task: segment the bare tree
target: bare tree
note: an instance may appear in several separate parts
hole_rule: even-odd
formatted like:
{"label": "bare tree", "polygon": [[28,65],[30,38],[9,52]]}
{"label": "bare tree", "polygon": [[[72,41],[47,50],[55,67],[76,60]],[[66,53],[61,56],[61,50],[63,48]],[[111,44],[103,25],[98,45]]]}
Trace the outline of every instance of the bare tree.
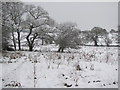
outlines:
{"label": "bare tree", "polygon": [[38,6],[30,5],[26,5],[27,17],[25,21],[24,22],[25,28],[30,30],[29,31],[29,32],[26,38],[28,43],[29,49],[29,51],[33,51],[34,43],[35,40],[38,36],[38,30],[40,29],[37,29],[41,26],[46,24],[49,16],[48,17],[48,13],[42,8]]}
{"label": "bare tree", "polygon": [[58,52],[63,52],[65,48],[71,47],[69,48],[74,48],[80,43],[78,39],[78,37],[80,30],[78,29],[77,28],[76,24],[72,23],[62,23],[64,24],[60,24],[57,28],[59,29],[58,37],[56,41],[56,44],[60,45],[59,46]]}
{"label": "bare tree", "polygon": [[[54,27],[50,27],[52,26],[48,23],[47,25],[43,25],[39,27],[38,34],[39,34],[38,37],[39,38],[42,40],[42,46],[44,43],[44,41],[47,45],[48,43],[51,44],[54,40],[55,42],[53,35],[54,31],[51,29]],[[54,24],[53,22],[52,25]]]}
{"label": "bare tree", "polygon": [[91,39],[91,41],[93,41],[95,46],[98,46],[98,38],[102,38],[102,37],[106,36],[107,32],[105,29],[99,27],[95,27],[90,31],[88,31],[87,36],[87,38]]}
{"label": "bare tree", "polygon": [[[9,46],[9,42],[8,42],[10,38],[10,34],[12,30],[12,27],[10,23],[9,16],[10,16],[8,8],[9,4],[8,2],[2,2],[2,49],[4,50],[8,50]],[[13,49],[16,49],[16,43],[14,46],[15,48]]]}
{"label": "bare tree", "polygon": [[9,6],[9,12],[11,21],[13,25],[13,29],[14,29],[16,33],[17,31],[17,37],[19,50],[21,50],[21,40],[20,42],[21,38],[20,40],[21,36],[20,32],[22,31],[21,25],[22,21],[22,17],[25,11],[23,3],[19,2],[8,2],[10,3]]}
{"label": "bare tree", "polygon": [[20,33],[22,30],[21,25],[22,21],[22,17],[24,13],[25,12],[23,3],[19,2],[4,2],[3,5],[3,11],[4,9],[3,13],[7,15],[5,16],[7,17],[3,16],[4,18],[4,23],[6,21],[9,26],[10,29],[8,30],[11,30],[13,43],[14,45],[15,51],[16,49],[16,42],[15,33],[17,33],[17,38],[19,50],[21,50],[20,34]]}

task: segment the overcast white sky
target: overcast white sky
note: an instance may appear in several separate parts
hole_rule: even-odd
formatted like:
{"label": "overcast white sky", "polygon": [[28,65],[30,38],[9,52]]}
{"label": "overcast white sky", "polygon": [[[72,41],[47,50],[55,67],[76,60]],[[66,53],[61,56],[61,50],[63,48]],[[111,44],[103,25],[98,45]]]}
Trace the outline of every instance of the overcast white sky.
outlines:
{"label": "overcast white sky", "polygon": [[95,26],[101,27],[106,29],[108,30],[113,29],[117,29],[118,23],[118,3],[116,2],[33,2],[35,3],[30,3],[32,4],[39,5],[45,9],[54,20],[57,20],[55,21],[59,23],[66,22],[73,22],[77,23],[78,27],[82,30],[86,30],[91,29]]}

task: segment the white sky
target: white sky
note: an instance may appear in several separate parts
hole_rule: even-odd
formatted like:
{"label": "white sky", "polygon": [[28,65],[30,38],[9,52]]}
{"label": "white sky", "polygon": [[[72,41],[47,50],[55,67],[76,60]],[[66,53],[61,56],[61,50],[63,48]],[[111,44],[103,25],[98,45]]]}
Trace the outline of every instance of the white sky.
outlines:
{"label": "white sky", "polygon": [[57,20],[55,21],[59,23],[66,22],[73,22],[77,23],[78,27],[82,30],[86,30],[91,29],[95,26],[98,26],[104,28],[108,30],[113,29],[117,29],[118,23],[118,2],[34,2],[34,3],[32,2],[31,4],[39,5],[45,9],[54,20]]}

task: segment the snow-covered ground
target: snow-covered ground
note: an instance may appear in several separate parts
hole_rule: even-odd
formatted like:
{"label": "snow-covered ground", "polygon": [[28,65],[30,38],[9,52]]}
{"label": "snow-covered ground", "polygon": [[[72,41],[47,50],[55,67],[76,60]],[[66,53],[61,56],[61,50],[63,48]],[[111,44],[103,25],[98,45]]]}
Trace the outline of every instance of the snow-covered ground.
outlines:
{"label": "snow-covered ground", "polygon": [[[3,57],[1,58],[3,63],[1,63],[0,62],[0,66],[2,64],[2,87],[6,88],[10,87],[31,88],[69,88],[118,88],[118,48],[116,47],[80,47],[82,48],[76,50],[74,49],[67,49],[66,48],[65,53],[59,53],[54,51],[58,49],[56,46],[52,45],[53,46],[43,46],[42,49],[35,52],[23,51],[10,52],[3,54]],[[45,50],[43,49],[47,50],[45,52],[41,52]]]}

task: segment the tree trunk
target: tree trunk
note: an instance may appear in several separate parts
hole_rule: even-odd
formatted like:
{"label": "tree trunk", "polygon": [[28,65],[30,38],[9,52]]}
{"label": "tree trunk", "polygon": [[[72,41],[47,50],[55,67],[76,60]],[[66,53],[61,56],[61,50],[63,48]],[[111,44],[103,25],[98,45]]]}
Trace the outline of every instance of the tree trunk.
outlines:
{"label": "tree trunk", "polygon": [[64,50],[64,48],[62,48],[61,52],[65,51]]}
{"label": "tree trunk", "polygon": [[18,36],[18,45],[20,51],[21,49],[21,45],[20,36],[20,32],[19,31],[17,32]]}
{"label": "tree trunk", "polygon": [[36,32],[33,36],[33,37],[30,38],[30,36],[32,33],[32,31],[33,27],[31,25],[30,30],[30,31],[26,38],[28,43],[29,49],[29,51],[33,51],[34,43],[34,42],[38,35]]}
{"label": "tree trunk", "polygon": [[30,42],[29,39],[27,39],[28,43],[29,51],[33,51],[33,43]]}
{"label": "tree trunk", "polygon": [[59,47],[58,52],[62,51],[61,50],[61,47]]}
{"label": "tree trunk", "polygon": [[33,47],[32,46],[29,38],[32,33],[32,31],[33,27],[31,25],[30,27],[30,31],[26,38],[28,43],[29,51],[30,51],[34,50],[32,49]]}
{"label": "tree trunk", "polygon": [[107,42],[107,47],[109,47],[109,44]]}
{"label": "tree trunk", "polygon": [[58,52],[63,52],[64,50],[64,48],[60,47],[58,50]]}
{"label": "tree trunk", "polygon": [[13,30],[12,32],[12,34],[13,40],[12,38],[13,42],[15,51],[16,51],[16,42]]}
{"label": "tree trunk", "polygon": [[95,47],[96,46],[98,46],[97,41],[98,40],[94,40]]}
{"label": "tree trunk", "polygon": [[42,46],[44,44],[43,37],[42,38]]}
{"label": "tree trunk", "polygon": [[33,51],[33,46],[31,45],[29,45],[29,51]]}

